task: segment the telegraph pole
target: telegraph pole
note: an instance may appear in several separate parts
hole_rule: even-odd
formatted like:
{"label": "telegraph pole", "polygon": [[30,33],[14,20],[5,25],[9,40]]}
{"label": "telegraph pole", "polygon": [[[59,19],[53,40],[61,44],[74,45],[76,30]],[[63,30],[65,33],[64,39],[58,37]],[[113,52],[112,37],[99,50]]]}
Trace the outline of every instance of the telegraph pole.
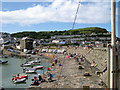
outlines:
{"label": "telegraph pole", "polygon": [[115,75],[116,71],[116,60],[115,55],[116,57],[115,53],[116,54],[115,52],[116,48],[115,42],[116,38],[116,0],[111,0],[111,46],[110,59],[110,87],[111,89],[115,89],[116,87],[116,73]]}

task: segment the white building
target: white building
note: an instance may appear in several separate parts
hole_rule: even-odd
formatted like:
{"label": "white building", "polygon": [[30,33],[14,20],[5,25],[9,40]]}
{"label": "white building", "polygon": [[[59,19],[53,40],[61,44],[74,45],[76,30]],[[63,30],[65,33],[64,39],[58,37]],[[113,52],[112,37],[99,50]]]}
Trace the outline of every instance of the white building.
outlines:
{"label": "white building", "polygon": [[4,44],[5,43],[10,42],[10,38],[6,37],[7,38],[0,38],[0,44]]}
{"label": "white building", "polygon": [[59,44],[60,42],[60,40],[53,40],[52,43]]}
{"label": "white building", "polygon": [[5,33],[1,32],[0,35],[0,44],[4,44],[5,43],[10,42],[10,34],[9,33]]}

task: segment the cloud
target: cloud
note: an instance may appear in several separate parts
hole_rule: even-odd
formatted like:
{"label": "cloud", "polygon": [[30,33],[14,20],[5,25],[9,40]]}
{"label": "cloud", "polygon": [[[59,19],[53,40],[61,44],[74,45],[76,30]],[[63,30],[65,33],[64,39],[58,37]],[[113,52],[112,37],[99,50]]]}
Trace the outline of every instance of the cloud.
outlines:
{"label": "cloud", "polygon": [[[2,16],[2,23],[5,24],[12,24],[19,23],[21,25],[25,25],[36,24],[50,22],[73,22],[75,15],[78,3],[79,2],[74,2],[74,0],[54,0],[53,2],[46,7],[42,5],[38,5],[31,7],[28,8],[24,10],[6,11],[0,11],[0,15]],[[101,23],[105,23],[110,22],[110,3],[106,3],[101,1],[102,2],[87,3],[81,4],[79,10],[77,20],[76,22],[79,23],[92,24]]]}
{"label": "cloud", "polygon": [[[54,0],[0,0],[3,2],[52,2],[56,0]],[[102,2],[100,1],[105,2],[111,2],[111,0],[81,0],[83,2]],[[74,2],[78,2],[79,0],[74,0]],[[116,0],[116,2],[120,1],[120,0]],[[59,0],[59,1],[60,1],[61,0]]]}
{"label": "cloud", "polygon": [[0,0],[3,2],[51,2],[55,0],[53,0]]}

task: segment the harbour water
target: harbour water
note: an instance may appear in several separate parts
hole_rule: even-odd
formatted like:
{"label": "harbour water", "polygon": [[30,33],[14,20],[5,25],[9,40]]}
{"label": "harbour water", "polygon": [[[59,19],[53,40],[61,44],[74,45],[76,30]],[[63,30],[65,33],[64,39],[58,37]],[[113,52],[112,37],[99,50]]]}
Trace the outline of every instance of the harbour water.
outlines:
{"label": "harbour water", "polygon": [[[44,70],[39,70],[35,71],[38,73],[34,74],[28,74],[28,80],[27,78],[26,83],[18,84],[14,84],[11,79],[12,79],[12,75],[19,74],[23,73],[23,70],[21,69],[23,69],[20,65],[27,61],[28,61],[28,59],[15,57],[9,57],[5,59],[2,60],[8,60],[8,64],[0,65],[1,67],[2,65],[2,87],[5,88],[25,88],[29,87],[31,83],[31,79],[33,79],[33,77],[39,75],[37,74],[41,74],[42,75],[50,65],[50,63],[46,62],[46,58],[41,57],[40,59],[41,61],[41,65],[44,66]],[[32,60],[31,58],[29,61]]]}

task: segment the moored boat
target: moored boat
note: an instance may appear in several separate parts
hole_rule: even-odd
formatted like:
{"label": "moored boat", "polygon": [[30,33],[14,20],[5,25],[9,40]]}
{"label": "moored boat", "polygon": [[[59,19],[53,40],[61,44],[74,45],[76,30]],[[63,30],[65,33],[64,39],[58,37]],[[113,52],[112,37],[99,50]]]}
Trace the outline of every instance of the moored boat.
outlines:
{"label": "moored boat", "polygon": [[12,80],[17,79],[27,78],[29,76],[27,75],[24,75],[20,76],[16,76],[12,78]]}
{"label": "moored boat", "polygon": [[30,69],[28,69],[24,72],[27,74],[36,73],[36,69],[32,68]]}
{"label": "moored boat", "polygon": [[34,66],[36,67],[32,67],[35,69],[43,69],[44,66]]}
{"label": "moored boat", "polygon": [[28,62],[29,63],[36,64],[40,64],[40,61],[37,60]]}
{"label": "moored boat", "polygon": [[4,64],[8,62],[9,61],[4,61],[0,60],[0,64]]}
{"label": "moored boat", "polygon": [[22,64],[21,67],[25,67],[33,65],[32,63],[24,63],[26,64]]}
{"label": "moored boat", "polygon": [[26,81],[26,78],[21,78],[23,79],[17,79],[12,81],[16,84],[17,83],[22,83]]}

